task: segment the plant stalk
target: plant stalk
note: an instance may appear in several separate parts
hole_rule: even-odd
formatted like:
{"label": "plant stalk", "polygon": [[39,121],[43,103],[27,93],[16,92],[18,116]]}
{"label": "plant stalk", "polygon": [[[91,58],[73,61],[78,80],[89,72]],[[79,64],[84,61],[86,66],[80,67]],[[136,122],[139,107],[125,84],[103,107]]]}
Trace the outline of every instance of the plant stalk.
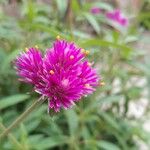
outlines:
{"label": "plant stalk", "polygon": [[22,123],[23,120],[34,110],[37,106],[42,104],[46,99],[42,99],[42,97],[41,97],[33,103],[25,112],[22,112],[24,113],[20,115],[8,128],[4,130],[0,136],[0,141],[1,143],[2,139],[6,137],[12,129],[16,127],[21,123]]}
{"label": "plant stalk", "polygon": [[[23,147],[22,146],[17,140],[10,132],[8,135],[10,139],[13,143],[18,149],[23,150]],[[6,130],[6,127],[1,123],[0,122],[0,127],[2,130]]]}

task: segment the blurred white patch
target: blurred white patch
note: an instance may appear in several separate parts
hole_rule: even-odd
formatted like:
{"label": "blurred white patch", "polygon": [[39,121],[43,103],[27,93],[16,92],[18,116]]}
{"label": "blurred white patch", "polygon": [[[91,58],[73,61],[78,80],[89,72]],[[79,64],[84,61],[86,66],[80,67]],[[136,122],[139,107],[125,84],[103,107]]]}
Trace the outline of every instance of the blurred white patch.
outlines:
{"label": "blurred white patch", "polygon": [[143,126],[144,130],[150,133],[150,120],[146,120]]}

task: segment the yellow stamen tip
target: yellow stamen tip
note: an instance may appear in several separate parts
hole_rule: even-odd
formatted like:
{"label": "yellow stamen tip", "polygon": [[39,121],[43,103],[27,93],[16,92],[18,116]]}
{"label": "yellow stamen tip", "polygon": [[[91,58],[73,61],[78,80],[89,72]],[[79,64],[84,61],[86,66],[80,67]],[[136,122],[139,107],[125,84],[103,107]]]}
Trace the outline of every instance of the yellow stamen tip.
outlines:
{"label": "yellow stamen tip", "polygon": [[87,50],[85,51],[85,55],[87,55],[91,52],[88,50]]}
{"label": "yellow stamen tip", "polygon": [[57,40],[60,40],[60,36],[58,34],[56,37]]}
{"label": "yellow stamen tip", "polygon": [[80,50],[82,51],[80,52],[85,53],[85,50],[83,49]]}
{"label": "yellow stamen tip", "polygon": [[75,58],[74,57],[72,54],[70,57],[71,60]]}
{"label": "yellow stamen tip", "polygon": [[100,86],[104,86],[105,84],[105,82],[101,82],[100,85]]}
{"label": "yellow stamen tip", "polygon": [[87,88],[91,87],[90,86],[90,84],[85,84],[84,86]]}
{"label": "yellow stamen tip", "polygon": [[30,50],[26,47],[25,50],[26,51]]}
{"label": "yellow stamen tip", "polygon": [[35,45],[35,48],[38,49],[39,48],[38,45]]}
{"label": "yellow stamen tip", "polygon": [[50,70],[50,74],[53,75],[54,73],[54,71],[52,70]]}

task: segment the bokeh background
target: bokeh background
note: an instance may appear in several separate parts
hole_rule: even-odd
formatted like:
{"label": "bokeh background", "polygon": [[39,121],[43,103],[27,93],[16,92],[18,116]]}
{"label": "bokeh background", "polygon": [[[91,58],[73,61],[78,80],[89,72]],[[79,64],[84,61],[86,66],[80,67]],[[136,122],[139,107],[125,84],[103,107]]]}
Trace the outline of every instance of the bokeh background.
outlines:
{"label": "bokeh background", "polygon": [[[32,86],[19,82],[13,65],[13,61],[20,52],[24,51],[25,47],[30,47],[36,45],[44,52],[47,47],[51,47],[57,35],[69,41],[73,41],[78,45],[90,51],[88,58],[91,62],[94,61],[94,65],[97,69],[102,79],[105,83],[105,86],[99,87],[95,93],[90,96],[84,98],[70,110],[63,110],[59,113],[53,116],[47,114],[47,105],[46,103],[39,107],[27,117],[27,118],[18,128],[13,130],[6,139],[0,146],[0,150],[93,150],[150,150],[150,58],[150,1],[148,0],[56,0],[0,0],[0,133],[9,125],[38,98],[38,94],[34,93]],[[109,20],[104,16],[105,12],[114,10],[118,9],[124,14],[128,20],[128,26],[121,26],[114,22]],[[100,14],[92,14],[91,9],[95,7],[101,8]]]}

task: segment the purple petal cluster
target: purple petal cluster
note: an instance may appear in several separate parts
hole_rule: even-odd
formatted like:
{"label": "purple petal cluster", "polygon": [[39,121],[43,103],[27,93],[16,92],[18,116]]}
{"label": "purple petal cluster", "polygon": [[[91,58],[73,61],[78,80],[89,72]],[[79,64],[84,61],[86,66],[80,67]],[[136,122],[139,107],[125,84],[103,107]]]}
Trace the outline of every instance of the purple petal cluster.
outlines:
{"label": "purple petal cluster", "polygon": [[127,18],[125,18],[122,14],[120,10],[113,10],[115,11],[107,12],[106,15],[107,18],[116,22],[122,26],[127,26],[128,22]]}
{"label": "purple petal cluster", "polygon": [[25,81],[23,82],[30,83],[36,85],[40,80],[40,75],[43,70],[43,61],[41,52],[36,48],[30,48],[25,52],[24,52],[17,58],[16,62],[17,72],[20,77],[20,81]]}
{"label": "purple petal cluster", "polygon": [[34,87],[35,91],[48,98],[49,104],[48,108],[53,109],[56,113],[62,108],[66,109],[71,107],[75,102],[79,101],[82,97],[92,93],[95,91],[95,87],[99,85],[99,78],[97,74],[95,69],[92,68],[92,64],[88,62],[85,58],[86,52],[82,49],[77,47],[74,43],[70,43],[66,41],[62,40],[56,40],[52,48],[47,49],[45,56],[43,57],[39,49],[35,48],[29,48],[28,51],[22,53],[16,60],[16,66],[18,74],[21,78],[22,81],[32,84]]}
{"label": "purple petal cluster", "polygon": [[92,9],[90,10],[92,14],[100,14],[102,12],[101,8],[97,7],[92,7],[94,8],[90,8]]}
{"label": "purple petal cluster", "polygon": [[112,11],[106,11],[106,12],[102,9],[99,7],[92,7],[90,11],[92,14],[96,15],[102,13],[100,14],[105,15],[105,17],[113,21],[118,23],[119,25],[123,26],[127,26],[128,24],[128,19],[125,17],[123,15],[120,10],[117,9]]}

